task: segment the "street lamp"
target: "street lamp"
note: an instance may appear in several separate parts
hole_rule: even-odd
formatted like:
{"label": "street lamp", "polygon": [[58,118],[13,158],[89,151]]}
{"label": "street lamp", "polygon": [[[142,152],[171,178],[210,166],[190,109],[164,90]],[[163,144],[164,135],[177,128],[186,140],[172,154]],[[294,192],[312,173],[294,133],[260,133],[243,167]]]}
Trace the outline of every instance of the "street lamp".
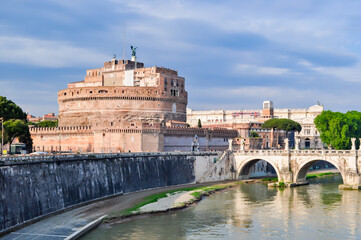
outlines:
{"label": "street lamp", "polygon": [[3,125],[4,121],[3,117],[1,118],[0,119],[1,123],[2,127],[1,126],[2,131],[1,146],[1,155],[3,155],[3,144],[4,140],[3,142],[4,133],[4,129]]}

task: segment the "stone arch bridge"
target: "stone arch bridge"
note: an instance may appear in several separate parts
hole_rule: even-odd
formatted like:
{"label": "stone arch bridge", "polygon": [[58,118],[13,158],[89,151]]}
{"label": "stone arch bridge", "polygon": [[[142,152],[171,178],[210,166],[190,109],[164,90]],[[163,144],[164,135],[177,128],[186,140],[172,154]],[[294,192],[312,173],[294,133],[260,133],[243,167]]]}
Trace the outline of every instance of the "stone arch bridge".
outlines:
{"label": "stone arch bridge", "polygon": [[339,171],[343,180],[343,184],[339,188],[357,189],[361,189],[360,175],[361,169],[361,162],[358,157],[361,153],[361,150],[356,150],[351,150],[242,150],[234,152],[234,162],[236,174],[241,179],[248,179],[251,167],[259,160],[263,160],[272,165],[276,172],[279,180],[292,185],[298,185],[307,184],[306,175],[309,168],[315,163],[320,160],[326,161],[334,165]]}

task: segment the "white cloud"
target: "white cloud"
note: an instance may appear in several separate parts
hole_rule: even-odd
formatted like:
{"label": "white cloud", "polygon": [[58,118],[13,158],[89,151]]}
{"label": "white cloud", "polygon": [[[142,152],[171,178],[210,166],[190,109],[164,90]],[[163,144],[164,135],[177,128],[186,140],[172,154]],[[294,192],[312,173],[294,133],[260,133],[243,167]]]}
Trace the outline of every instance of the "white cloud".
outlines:
{"label": "white cloud", "polygon": [[307,108],[317,103],[317,101],[325,105],[325,109],[329,109],[341,111],[353,110],[356,109],[360,111],[358,101],[359,97],[358,93],[349,93],[347,97],[345,97],[343,91],[336,94],[332,92],[321,92],[317,89],[311,89],[307,90],[288,87],[274,87],[252,86],[244,86],[246,87],[224,88],[210,88],[206,90],[204,88],[200,89],[196,88],[192,89],[192,95],[196,95],[198,100],[197,102],[190,102],[189,107],[196,110],[225,109],[258,109],[262,108],[262,102],[266,100],[273,100],[275,108]]}
{"label": "white cloud", "polygon": [[67,42],[59,41],[50,41],[31,38],[4,36],[0,36],[0,62],[7,63],[14,63],[37,66],[58,68],[65,67],[70,67],[75,65],[88,66],[97,63],[103,59],[106,59],[106,56],[90,49],[74,46]]}
{"label": "white cloud", "polygon": [[240,64],[239,63],[236,67],[236,72],[241,73],[247,74],[264,75],[281,75],[290,74],[292,73],[289,69],[285,68],[269,67],[262,67],[254,65]]}

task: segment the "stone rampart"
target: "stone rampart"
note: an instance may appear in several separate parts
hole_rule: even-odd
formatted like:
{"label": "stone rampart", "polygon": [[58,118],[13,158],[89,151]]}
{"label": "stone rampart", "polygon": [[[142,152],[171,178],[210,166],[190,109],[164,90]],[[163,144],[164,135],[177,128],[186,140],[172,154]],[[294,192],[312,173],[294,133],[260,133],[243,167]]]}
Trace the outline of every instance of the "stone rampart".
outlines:
{"label": "stone rampart", "polygon": [[142,153],[130,154],[100,154],[35,156],[2,158],[0,162],[0,233],[7,231],[15,227],[43,216],[91,201],[111,196],[148,189],[195,182],[195,168],[202,165],[195,162],[209,161],[212,156],[218,156],[218,153]]}
{"label": "stone rampart", "polygon": [[59,91],[58,96],[59,101],[67,102],[71,101],[92,100],[133,100],[156,101],[165,101],[172,102],[177,101],[183,103],[187,103],[187,97],[186,93],[178,97],[172,96],[166,91],[162,91],[154,87],[136,87],[140,90],[135,90],[128,87],[97,86],[95,87],[83,87],[80,91],[75,88],[66,89]]}

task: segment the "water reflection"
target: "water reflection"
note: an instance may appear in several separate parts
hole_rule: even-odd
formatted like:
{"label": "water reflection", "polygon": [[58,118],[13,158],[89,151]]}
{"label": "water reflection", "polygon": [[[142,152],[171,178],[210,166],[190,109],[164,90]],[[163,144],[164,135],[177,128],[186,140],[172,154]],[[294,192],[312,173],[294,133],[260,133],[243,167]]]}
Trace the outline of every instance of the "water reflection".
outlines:
{"label": "water reflection", "polygon": [[[249,184],[223,193],[219,193],[207,198],[196,205],[184,210],[166,214],[155,215],[138,219],[109,227],[103,226],[82,239],[357,239],[361,238],[360,205],[361,193],[357,191],[344,191],[338,190],[338,179],[334,178],[334,183],[323,184],[323,183],[282,190],[270,189],[264,184]],[[324,181],[331,181],[329,178]]]}

